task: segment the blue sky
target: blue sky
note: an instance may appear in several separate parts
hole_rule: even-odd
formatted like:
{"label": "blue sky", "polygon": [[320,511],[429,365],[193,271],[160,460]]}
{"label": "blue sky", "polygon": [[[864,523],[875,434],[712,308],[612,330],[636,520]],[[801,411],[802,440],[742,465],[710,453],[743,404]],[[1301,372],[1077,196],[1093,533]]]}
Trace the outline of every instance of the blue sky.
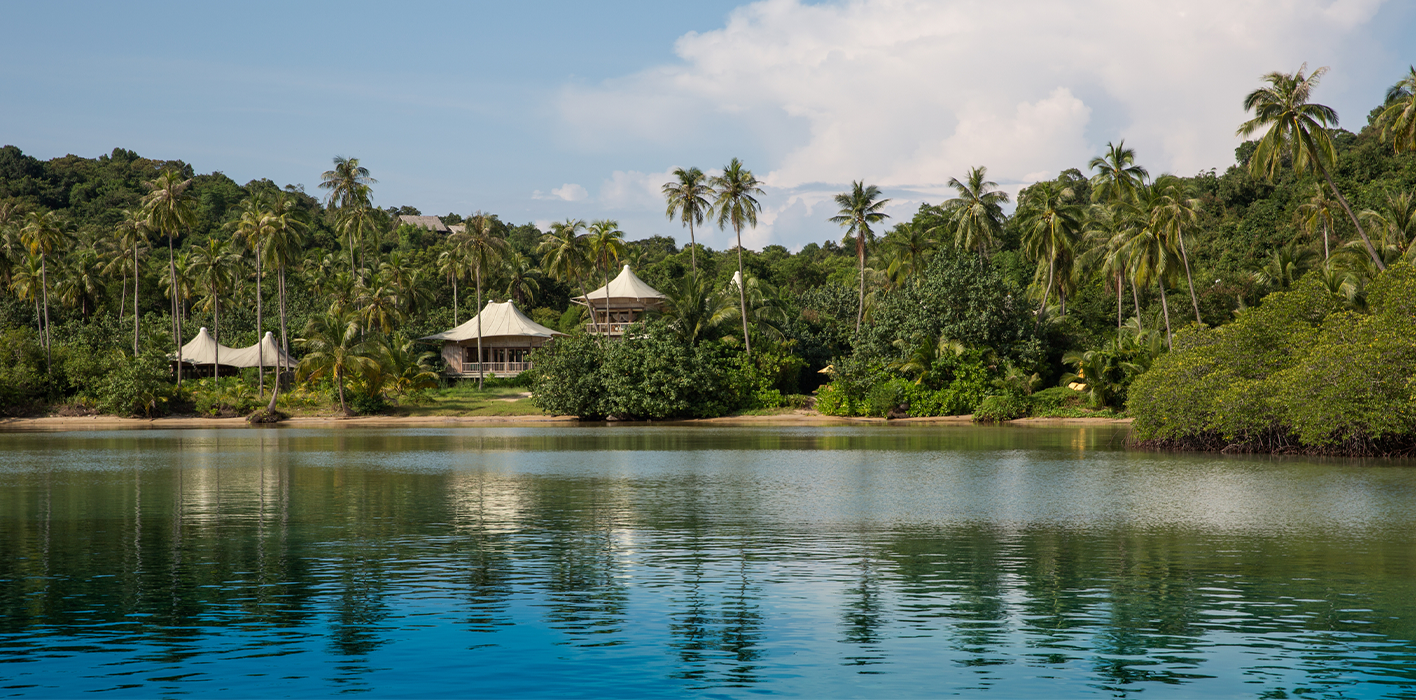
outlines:
{"label": "blue sky", "polygon": [[[889,0],[813,3],[767,0],[762,2],[284,3],[3,3],[7,37],[0,45],[0,140],[37,157],[97,156],[119,145],[154,158],[182,158],[202,172],[220,170],[241,183],[258,177],[313,186],[334,155],[358,156],[380,182],[374,194],[379,205],[413,205],[428,213],[491,211],[512,222],[618,218],[631,239],[657,234],[687,237],[665,218],[656,190],[672,166],[718,167],[736,155],[768,182],[761,227],[746,236],[750,248],[777,242],[792,247],[840,235],[830,223],[830,196],[860,177],[883,186],[897,218],[945,196],[947,180],[980,163],[1009,190],[1084,162],[1111,140],[1125,137],[1152,171],[1189,173],[1230,164],[1242,97],[1264,72],[1309,64],[1333,66],[1317,96],[1355,128],[1412,60],[1416,12],[1409,3],[1377,0],[1197,0],[1188,3],[1020,0],[1012,3]],[[722,248],[729,238],[709,230],[705,241]]]}

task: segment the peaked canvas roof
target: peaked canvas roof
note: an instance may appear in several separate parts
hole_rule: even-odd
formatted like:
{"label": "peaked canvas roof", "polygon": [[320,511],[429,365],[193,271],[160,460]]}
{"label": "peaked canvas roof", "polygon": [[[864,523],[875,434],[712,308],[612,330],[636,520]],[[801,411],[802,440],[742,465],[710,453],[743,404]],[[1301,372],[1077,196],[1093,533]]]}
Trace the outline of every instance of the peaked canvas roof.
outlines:
{"label": "peaked canvas roof", "polygon": [[456,342],[476,339],[478,335],[478,321],[480,317],[482,338],[502,336],[530,336],[547,338],[563,334],[536,323],[521,312],[511,300],[503,303],[489,302],[479,314],[468,321],[450,330],[422,338],[422,340],[439,340]]}
{"label": "peaked canvas roof", "polygon": [[[261,342],[245,348],[234,348],[217,343],[205,327],[201,327],[195,339],[182,346],[181,358],[184,363],[199,365],[210,365],[219,361],[222,366],[239,367],[259,367],[262,350],[264,354],[264,364],[268,367],[276,367],[282,357],[289,367],[297,364],[290,356],[280,352],[271,332],[267,332]],[[170,359],[177,359],[176,354],[169,354]]]}
{"label": "peaked canvas roof", "polygon": [[[222,364],[229,364],[228,358],[241,351],[217,343],[205,327],[201,327],[196,337],[181,348],[181,359],[184,363],[213,365],[219,358]],[[174,353],[170,358],[174,360],[178,358]]]}
{"label": "peaked canvas roof", "polygon": [[587,298],[593,302],[609,299],[636,299],[641,300],[666,298],[663,294],[648,285],[633,273],[630,266],[626,264],[619,275],[607,285],[579,297],[575,297],[573,301],[585,304]]}
{"label": "peaked canvas roof", "polygon": [[221,354],[221,364],[238,367],[257,367],[263,364],[267,367],[274,367],[281,364],[293,368],[297,363],[288,355],[280,351],[273,337],[273,333],[268,331],[259,343],[248,347],[233,350],[229,357],[224,348]]}

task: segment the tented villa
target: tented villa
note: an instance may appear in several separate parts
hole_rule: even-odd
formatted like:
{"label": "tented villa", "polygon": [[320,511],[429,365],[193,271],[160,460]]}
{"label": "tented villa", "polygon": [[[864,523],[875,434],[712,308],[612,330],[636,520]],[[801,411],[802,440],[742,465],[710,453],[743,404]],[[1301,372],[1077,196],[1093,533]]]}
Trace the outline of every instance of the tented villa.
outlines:
{"label": "tented villa", "polygon": [[[297,364],[289,355],[281,351],[271,332],[267,332],[258,344],[242,348],[234,348],[219,344],[203,326],[194,339],[181,347],[181,363],[200,374],[204,368],[209,374],[216,365],[215,373],[227,375],[235,374],[238,369],[264,366],[273,370],[280,366],[291,370]],[[170,353],[169,358],[175,362],[179,356]]]}
{"label": "tented villa", "polygon": [[[513,377],[531,368],[528,356],[533,349],[541,347],[552,338],[563,334],[536,323],[521,312],[512,301],[499,303],[490,301],[477,316],[453,329],[422,338],[424,341],[443,341],[442,357],[447,365],[446,374],[452,377],[474,377],[480,373],[500,377]],[[481,338],[482,358],[477,358],[479,326]]]}
{"label": "tented villa", "polygon": [[588,293],[584,296],[572,298],[572,302],[588,306],[591,313],[591,322],[586,326],[588,332],[621,337],[628,326],[643,319],[647,312],[662,310],[665,296],[644,282],[634,274],[629,265],[624,265],[620,274],[607,285]]}

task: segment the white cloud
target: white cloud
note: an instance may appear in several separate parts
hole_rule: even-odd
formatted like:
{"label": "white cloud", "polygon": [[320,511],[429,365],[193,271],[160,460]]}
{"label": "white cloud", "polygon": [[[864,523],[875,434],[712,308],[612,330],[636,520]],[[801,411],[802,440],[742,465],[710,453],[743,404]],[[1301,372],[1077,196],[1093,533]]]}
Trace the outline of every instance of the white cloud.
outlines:
{"label": "white cloud", "polygon": [[574,202],[583,200],[588,197],[588,192],[583,186],[573,183],[565,183],[560,187],[552,189],[549,195],[546,194],[539,190],[534,191],[532,195],[532,199],[543,200],[560,200]]}
{"label": "white cloud", "polygon": [[648,209],[656,207],[663,208],[664,202],[661,187],[672,179],[673,166],[662,172],[646,173],[635,171],[615,171],[601,185],[598,199],[603,206],[612,209]]}
{"label": "white cloud", "polygon": [[[886,187],[943,195],[943,184],[975,165],[986,165],[998,182],[1020,184],[1084,164],[1110,141],[1125,138],[1152,172],[1193,172],[1231,162],[1235,128],[1244,118],[1240,100],[1267,71],[1334,64],[1383,0],[1193,0],[1186,3],[1108,0],[985,2],[981,0],[857,0],[807,5],[795,0],[765,0],[736,9],[722,29],[680,37],[675,49],[681,61],[589,87],[572,85],[561,92],[560,109],[568,140],[589,151],[650,144],[661,152],[713,143],[726,154],[755,149],[760,176],[781,191],[864,179]],[[632,172],[617,173],[602,190],[602,200],[628,203],[639,198]],[[778,207],[784,216],[793,206],[813,208],[804,201]],[[742,138],[755,139],[751,149],[742,149]]]}

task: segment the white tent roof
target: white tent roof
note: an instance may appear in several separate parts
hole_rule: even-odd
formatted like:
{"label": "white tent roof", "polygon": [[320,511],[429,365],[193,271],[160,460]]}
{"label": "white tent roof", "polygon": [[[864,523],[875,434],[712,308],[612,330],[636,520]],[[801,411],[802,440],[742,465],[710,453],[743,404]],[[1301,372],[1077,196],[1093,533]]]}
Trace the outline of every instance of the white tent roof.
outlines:
{"label": "white tent roof", "polygon": [[[262,350],[264,354],[264,364],[268,367],[276,367],[282,357],[288,367],[298,364],[287,355],[280,353],[271,332],[267,332],[261,342],[245,348],[233,348],[217,343],[212,337],[206,328],[202,326],[194,339],[182,347],[181,358],[184,363],[199,365],[211,365],[219,361],[221,365],[233,367],[259,367]],[[175,354],[168,354],[171,359],[177,359]]]}
{"label": "white tent roof", "polygon": [[221,355],[221,364],[238,367],[257,367],[263,364],[267,367],[273,367],[283,364],[289,368],[299,364],[287,355],[281,352],[273,337],[273,333],[268,331],[259,343],[248,347],[232,350],[229,357],[225,348]]}
{"label": "white tent roof", "polygon": [[[192,341],[182,346],[180,356],[184,363],[213,365],[220,358],[221,364],[229,364],[228,358],[241,351],[217,343],[205,327],[201,327],[197,335]],[[171,359],[177,359],[176,355],[170,355]],[[220,357],[218,358],[218,348]]]}
{"label": "white tent roof", "polygon": [[607,285],[588,293],[584,296],[574,298],[573,301],[584,304],[587,296],[591,302],[601,302],[608,299],[632,299],[636,300],[665,299],[664,295],[648,285],[635,275],[626,263],[619,275]]}
{"label": "white tent roof", "polygon": [[511,300],[503,303],[489,302],[477,316],[453,329],[422,338],[422,340],[439,340],[456,342],[476,339],[478,335],[478,324],[480,319],[482,337],[513,336],[550,337],[563,334],[536,323],[521,312]]}

